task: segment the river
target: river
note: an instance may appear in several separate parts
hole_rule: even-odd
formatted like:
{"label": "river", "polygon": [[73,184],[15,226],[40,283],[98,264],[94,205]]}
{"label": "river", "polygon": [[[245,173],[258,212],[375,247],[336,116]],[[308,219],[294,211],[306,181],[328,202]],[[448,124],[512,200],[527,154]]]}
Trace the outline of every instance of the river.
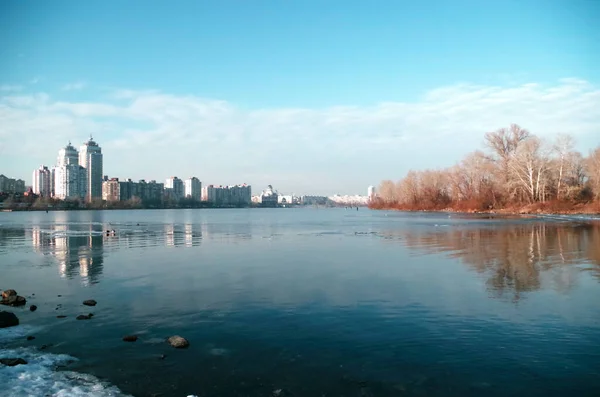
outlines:
{"label": "river", "polygon": [[[383,211],[305,208],[301,209],[147,210],[0,213],[0,289],[12,288],[29,300],[24,308],[0,307],[18,315],[21,325],[0,330],[0,357],[24,357],[30,363],[14,367],[0,366],[0,395],[188,396],[596,396],[600,395],[600,224],[591,220],[568,218],[551,219],[434,213],[408,213]],[[188,349],[174,349],[164,341],[171,335],[181,335],[191,343]],[[122,342],[123,335],[138,335],[137,342]],[[76,315],[93,313],[91,320],[75,320]],[[96,299],[96,307],[82,306],[85,299]],[[36,312],[29,312],[30,303],[39,306]]]}

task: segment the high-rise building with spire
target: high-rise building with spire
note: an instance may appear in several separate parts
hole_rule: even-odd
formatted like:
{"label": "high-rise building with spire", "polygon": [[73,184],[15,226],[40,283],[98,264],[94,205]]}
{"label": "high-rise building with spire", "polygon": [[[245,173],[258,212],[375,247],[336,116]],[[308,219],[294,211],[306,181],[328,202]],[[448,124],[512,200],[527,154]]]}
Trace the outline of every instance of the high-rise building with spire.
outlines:
{"label": "high-rise building with spire", "polygon": [[87,173],[86,200],[91,201],[94,199],[102,199],[102,189],[103,167],[103,157],[100,146],[94,141],[92,136],[89,137],[91,138],[80,147],[79,156],[79,165],[85,168]]}
{"label": "high-rise building with spire", "polygon": [[54,179],[54,196],[60,199],[82,199],[86,197],[87,187],[87,172],[79,163],[79,159],[77,151],[70,143],[59,151],[59,155],[57,161],[57,166],[53,169]]}

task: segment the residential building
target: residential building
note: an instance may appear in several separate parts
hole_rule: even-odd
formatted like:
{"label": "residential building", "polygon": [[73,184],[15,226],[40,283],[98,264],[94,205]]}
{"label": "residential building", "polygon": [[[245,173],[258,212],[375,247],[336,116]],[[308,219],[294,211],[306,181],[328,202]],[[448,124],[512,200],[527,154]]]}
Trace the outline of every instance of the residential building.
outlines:
{"label": "residential building", "polygon": [[243,183],[242,185],[220,186],[209,185],[202,188],[202,201],[206,201],[214,205],[223,206],[249,206],[252,200],[251,191],[251,186]]}
{"label": "residential building", "polygon": [[103,165],[103,157],[100,146],[93,140],[92,136],[89,137],[91,138],[80,147],[79,158],[79,164],[86,169],[87,175],[87,185],[86,192],[87,190],[86,200],[89,201],[101,198],[103,194],[102,187]]}
{"label": "residential building", "polygon": [[202,188],[200,180],[196,177],[191,177],[185,180],[185,191],[184,193],[186,198],[189,198],[193,200],[200,201],[201,199],[201,188]]}
{"label": "residential building", "polygon": [[165,195],[168,199],[177,200],[184,198],[184,185],[182,180],[175,176],[167,179],[164,185],[165,191]]}
{"label": "residential building", "polygon": [[102,182],[102,199],[106,201],[121,201],[121,186],[118,178],[112,178]]}
{"label": "residential building", "polygon": [[302,205],[327,205],[328,203],[328,198],[325,196],[312,196],[306,195],[301,197],[300,201]]}
{"label": "residential building", "polygon": [[261,197],[261,202],[262,206],[269,207],[276,207],[278,202],[278,192],[273,189],[272,185],[268,185],[266,189],[262,192]]}
{"label": "residential building", "polygon": [[25,193],[25,181],[19,179],[9,178],[4,175],[0,175],[0,193]]}
{"label": "residential building", "polygon": [[57,161],[57,166],[53,169],[54,179],[54,196],[60,199],[85,199],[87,191],[87,170],[79,165],[79,158],[77,150],[69,143],[64,148],[60,149]]}
{"label": "residential building", "polygon": [[85,199],[86,195],[87,181],[87,174],[86,169],[76,164],[70,164],[56,167],[54,171],[55,175],[55,197],[63,200],[70,199]]}
{"label": "residential building", "polygon": [[39,195],[44,197],[48,197],[52,196],[52,173],[50,169],[46,166],[41,165],[38,169],[33,171],[32,184],[32,190],[34,194]]}
{"label": "residential building", "polygon": [[375,199],[376,195],[376,191],[374,186],[369,186],[367,191],[368,201],[371,202]]}

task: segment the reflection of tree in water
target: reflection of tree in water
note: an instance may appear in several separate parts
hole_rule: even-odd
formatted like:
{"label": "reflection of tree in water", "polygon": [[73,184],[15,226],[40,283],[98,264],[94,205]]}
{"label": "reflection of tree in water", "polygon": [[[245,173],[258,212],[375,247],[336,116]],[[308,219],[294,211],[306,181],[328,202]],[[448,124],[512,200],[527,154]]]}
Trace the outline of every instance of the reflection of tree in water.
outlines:
{"label": "reflection of tree in water", "polygon": [[103,235],[98,235],[88,234],[72,235],[68,233],[66,228],[57,227],[57,233],[53,234],[41,232],[39,228],[34,228],[32,232],[32,241],[35,251],[43,253],[48,253],[54,256],[58,262],[58,266],[61,277],[72,278],[80,275],[85,285],[94,284],[98,282],[103,270]]}
{"label": "reflection of tree in water", "polygon": [[434,232],[410,232],[402,236],[408,247],[431,252],[440,252],[459,259],[477,272],[486,275],[488,289],[498,296],[504,296],[508,291],[514,300],[519,300],[522,293],[548,287],[560,291],[567,291],[574,286],[578,274],[583,270],[591,271],[596,278],[600,279],[600,224],[567,224],[548,222],[503,225],[499,227],[473,228],[444,227]]}

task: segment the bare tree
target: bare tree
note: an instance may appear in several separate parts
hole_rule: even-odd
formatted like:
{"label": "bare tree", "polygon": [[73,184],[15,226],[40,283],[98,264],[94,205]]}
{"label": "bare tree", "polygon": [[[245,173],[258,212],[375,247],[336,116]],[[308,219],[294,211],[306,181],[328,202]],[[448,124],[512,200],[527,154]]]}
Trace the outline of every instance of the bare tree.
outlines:
{"label": "bare tree", "polygon": [[532,137],[518,147],[520,148],[510,157],[509,166],[511,173],[510,175],[514,177],[514,183],[517,188],[523,191],[529,202],[544,201],[544,192],[546,185],[546,175],[549,164],[549,158],[546,150],[544,150],[542,141],[536,137]]}
{"label": "bare tree", "polygon": [[564,183],[565,171],[569,164],[568,162],[570,153],[573,151],[574,143],[574,139],[569,135],[565,134],[561,134],[557,137],[553,146],[553,150],[557,156],[556,167],[557,177],[556,184],[557,182],[556,191],[556,197],[559,201],[561,198],[561,194],[564,188]]}
{"label": "bare tree", "polygon": [[384,202],[392,204],[396,202],[395,186],[393,181],[389,180],[385,180],[381,182],[379,189],[379,196]]}
{"label": "bare tree", "polygon": [[516,124],[512,124],[509,128],[502,128],[495,131],[486,133],[485,138],[486,146],[493,151],[493,159],[498,165],[505,191],[510,184],[510,174],[511,172],[509,163],[511,158],[516,152],[521,143],[529,138],[531,135],[529,131],[520,127]]}
{"label": "bare tree", "polygon": [[590,183],[592,189],[596,200],[600,200],[600,146],[591,152],[587,159],[586,164],[586,168]]}

